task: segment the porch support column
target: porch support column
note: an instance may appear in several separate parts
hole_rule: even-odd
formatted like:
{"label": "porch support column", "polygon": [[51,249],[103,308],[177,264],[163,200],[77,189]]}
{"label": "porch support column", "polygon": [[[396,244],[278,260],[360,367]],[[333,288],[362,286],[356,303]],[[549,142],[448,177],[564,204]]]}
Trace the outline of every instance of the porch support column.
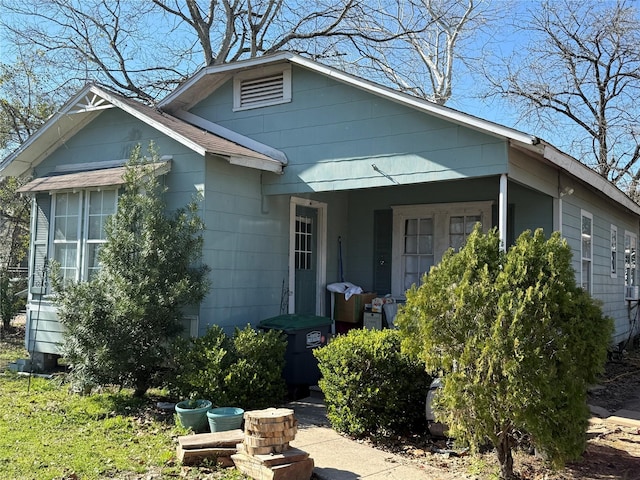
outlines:
{"label": "porch support column", "polygon": [[507,238],[507,174],[501,174],[500,179],[498,214],[498,225],[500,240],[500,247],[503,251],[506,250]]}

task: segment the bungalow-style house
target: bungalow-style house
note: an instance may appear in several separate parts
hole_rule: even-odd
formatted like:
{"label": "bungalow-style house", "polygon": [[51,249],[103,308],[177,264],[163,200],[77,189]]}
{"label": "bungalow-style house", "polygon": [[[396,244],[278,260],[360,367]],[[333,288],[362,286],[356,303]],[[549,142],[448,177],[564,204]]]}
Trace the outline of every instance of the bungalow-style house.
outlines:
{"label": "bungalow-style house", "polygon": [[201,214],[206,224],[203,262],[211,267],[212,290],[188,318],[190,334],[203,334],[212,323],[230,329],[287,312],[331,316],[327,285],[344,279],[369,291],[398,298],[451,247],[458,248],[477,221],[486,229],[497,225],[505,247],[524,229],[560,230],[571,246],[577,282],[603,303],[605,313],[615,319],[614,348],[637,334],[638,290],[636,255],[639,231],[640,207],[599,175],[539,138],[404,94],[291,53],[277,54],[203,69],[152,109],[96,86],[86,86],[14,153],[0,162],[0,175],[29,175],[34,179],[22,189],[33,198],[27,345],[35,359],[45,363],[57,355],[62,332],[43,277],[45,258],[56,259],[67,276],[82,282],[97,265],[96,248],[104,239],[100,225],[116,209],[124,162],[138,143],[144,150],[152,140],[164,159],[155,172],[165,178],[168,208],[182,207],[198,192],[202,193]]}

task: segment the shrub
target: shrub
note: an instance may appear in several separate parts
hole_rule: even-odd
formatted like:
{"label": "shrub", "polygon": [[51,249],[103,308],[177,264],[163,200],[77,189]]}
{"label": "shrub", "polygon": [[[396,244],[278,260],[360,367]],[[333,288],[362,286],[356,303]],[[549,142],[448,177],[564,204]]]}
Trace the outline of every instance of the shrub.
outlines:
{"label": "shrub", "polygon": [[[196,200],[167,216],[163,198],[164,190],[137,146],[131,155],[124,177],[126,184],[119,198],[117,212],[108,218],[105,227],[106,242],[99,250],[100,269],[87,283],[66,283],[55,267],[52,276],[60,321],[66,330],[62,352],[71,369],[71,378],[75,385],[83,389],[94,383],[103,385],[111,383],[134,388],[136,396],[142,396],[155,380],[156,374],[164,367],[171,344],[180,334],[183,308],[200,303],[208,291],[208,268],[201,264],[204,225],[200,217]],[[158,154],[151,145],[149,152],[153,162],[160,162]]]}
{"label": "shrub", "polygon": [[422,286],[407,291],[407,303],[395,319],[403,338],[403,346],[423,358],[430,372],[444,372],[443,386],[436,397],[436,418],[447,424],[452,435],[476,447],[489,441],[496,449],[501,469],[501,478],[514,479],[512,449],[516,444],[518,431],[527,432],[535,445],[557,466],[583,453],[589,412],[586,403],[587,385],[595,380],[604,363],[613,325],[611,319],[604,317],[598,303],[576,284],[571,262],[571,250],[557,232],[547,240],[541,231],[523,233],[507,252],[502,251],[496,229],[484,235],[477,227],[459,253],[448,252],[439,264],[424,277]]}
{"label": "shrub", "polygon": [[0,267],[0,318],[2,322],[1,330],[9,331],[12,319],[25,307],[26,303],[26,298],[17,296],[17,293],[26,288],[27,284],[26,278],[12,278],[8,271]]}
{"label": "shrub", "polygon": [[264,332],[254,330],[250,325],[241,330],[236,328],[233,337],[228,337],[219,325],[209,328],[204,336],[180,342],[175,350],[173,371],[168,381],[170,390],[175,394],[183,398],[207,398],[216,406],[236,406],[246,409],[264,408],[280,404],[285,396],[286,388],[282,373],[285,361],[286,337],[283,333],[275,330]]}
{"label": "shrub", "polygon": [[424,426],[424,414],[425,400],[431,379],[427,374],[423,363],[415,360],[400,351],[401,342],[399,333],[394,330],[369,330],[355,329],[344,335],[339,336],[323,347],[313,351],[319,362],[319,368],[322,375],[319,385],[325,396],[328,417],[334,430],[358,437],[369,435],[387,435],[391,433],[401,433],[413,428]]}

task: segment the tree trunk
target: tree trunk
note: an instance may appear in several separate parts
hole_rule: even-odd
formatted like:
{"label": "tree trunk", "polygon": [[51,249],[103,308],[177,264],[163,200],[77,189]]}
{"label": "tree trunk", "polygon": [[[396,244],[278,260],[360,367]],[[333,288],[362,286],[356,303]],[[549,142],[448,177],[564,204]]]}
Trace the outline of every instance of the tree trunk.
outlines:
{"label": "tree trunk", "polygon": [[150,386],[147,378],[143,378],[139,377],[135,379],[134,391],[133,396],[136,398],[140,398],[144,397]]}
{"label": "tree trunk", "polygon": [[508,435],[502,435],[500,442],[496,446],[496,450],[500,466],[500,480],[512,480],[516,478],[513,471],[513,460],[510,442]]}

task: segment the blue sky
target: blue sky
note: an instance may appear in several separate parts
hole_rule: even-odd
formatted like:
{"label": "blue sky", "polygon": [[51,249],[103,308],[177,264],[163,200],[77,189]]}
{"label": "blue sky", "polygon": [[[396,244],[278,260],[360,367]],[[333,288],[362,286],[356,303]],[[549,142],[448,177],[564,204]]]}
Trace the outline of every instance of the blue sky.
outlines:
{"label": "blue sky", "polygon": [[[493,23],[490,29],[479,31],[474,30],[474,40],[460,45],[459,52],[463,55],[473,59],[472,65],[476,68],[488,68],[495,54],[506,57],[514,51],[519,51],[528,40],[524,33],[511,27],[514,22],[522,24],[522,18],[526,18],[528,7],[534,6],[539,2],[532,0],[485,0],[483,6],[492,9],[495,15],[500,19],[498,23]],[[562,148],[565,139],[557,136],[553,139],[553,133],[546,132],[542,135],[534,125],[519,121],[518,114],[514,106],[498,98],[482,99],[478,97],[486,90],[486,81],[480,74],[469,69],[462,62],[458,62],[454,72],[453,95],[447,106],[482,118],[532,134],[538,135]],[[0,36],[0,61],[5,62],[11,61],[11,49],[5,36]],[[141,27],[152,35],[158,35],[152,21]],[[201,58],[197,54],[193,60],[200,62]],[[159,38],[158,42],[162,45],[166,38]],[[593,0],[595,6],[603,3]],[[520,17],[520,22],[514,21]],[[134,2],[143,0],[129,0]]]}

